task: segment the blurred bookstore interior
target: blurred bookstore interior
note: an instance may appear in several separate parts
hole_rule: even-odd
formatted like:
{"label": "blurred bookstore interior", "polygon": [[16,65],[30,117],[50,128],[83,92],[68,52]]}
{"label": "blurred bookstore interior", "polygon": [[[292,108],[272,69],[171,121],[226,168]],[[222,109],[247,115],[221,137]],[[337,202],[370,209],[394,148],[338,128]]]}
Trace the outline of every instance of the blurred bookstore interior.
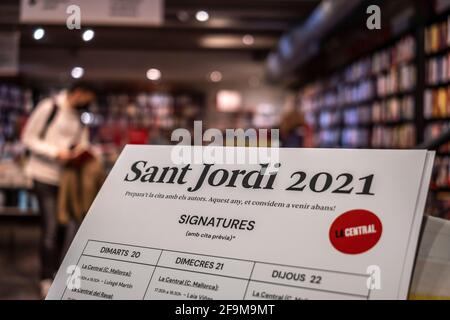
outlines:
{"label": "blurred bookstore interior", "polygon": [[[0,268],[0,298],[39,298],[39,235],[42,230],[41,216],[32,181],[25,171],[30,149],[22,140],[23,131],[32,113],[43,99],[55,96],[75,83],[87,84],[95,88],[96,100],[80,113],[80,121],[88,129],[90,142],[96,149],[107,173],[126,144],[174,144],[170,134],[177,128],[194,129],[194,121],[202,121],[202,128],[279,129],[281,147],[338,148],[412,149],[431,142],[450,130],[450,0],[399,0],[393,1],[329,0],[183,0],[101,1],[110,8],[104,11],[93,1],[88,12],[82,11],[80,29],[58,1],[21,1],[1,0],[0,5]],[[434,146],[437,155],[425,214],[450,219],[450,140]],[[367,10],[372,5],[381,10]]]}

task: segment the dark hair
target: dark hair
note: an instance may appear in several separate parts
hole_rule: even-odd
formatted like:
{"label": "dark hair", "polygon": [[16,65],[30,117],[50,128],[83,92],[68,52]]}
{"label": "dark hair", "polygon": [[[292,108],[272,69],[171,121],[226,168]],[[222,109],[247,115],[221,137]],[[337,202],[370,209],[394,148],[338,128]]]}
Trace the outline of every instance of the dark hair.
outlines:
{"label": "dark hair", "polygon": [[68,92],[71,93],[72,93],[77,90],[92,92],[95,96],[96,92],[96,89],[92,84],[84,82],[74,82],[76,83],[72,83],[68,88]]}

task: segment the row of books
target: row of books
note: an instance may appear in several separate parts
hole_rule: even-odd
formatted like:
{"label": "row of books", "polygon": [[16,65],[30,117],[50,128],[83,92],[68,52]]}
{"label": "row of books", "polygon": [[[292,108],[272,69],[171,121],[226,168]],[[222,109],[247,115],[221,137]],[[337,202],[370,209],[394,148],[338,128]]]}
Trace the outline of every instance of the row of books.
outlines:
{"label": "row of books", "polygon": [[428,59],[426,63],[426,85],[437,85],[445,83],[450,81],[450,52],[442,55],[434,57]]}
{"label": "row of books", "polygon": [[450,186],[450,157],[446,156],[444,157],[436,157],[434,161],[434,166],[431,187],[436,189],[443,188],[449,188]]}
{"label": "row of books", "polygon": [[411,91],[415,88],[417,79],[416,68],[413,64],[407,64],[394,67],[391,67],[387,73],[383,73],[372,79],[364,80],[351,85],[349,85],[338,88],[337,96],[333,97],[334,99],[328,98],[328,103],[332,101],[338,104],[354,104],[368,101],[369,100],[377,98],[383,98],[401,93],[406,93]]}
{"label": "row of books", "polygon": [[5,84],[0,84],[0,152],[5,142],[15,140],[19,132],[20,128],[24,121],[24,116],[28,114],[33,107],[32,94],[30,90],[21,88],[15,85]]}
{"label": "row of books", "polygon": [[336,147],[340,145],[340,141],[341,133],[339,129],[327,129],[325,130],[321,130],[316,133],[314,139],[314,144],[319,147]]}
{"label": "row of books", "polygon": [[329,109],[343,106],[347,107],[353,104],[365,103],[375,99],[382,99],[397,94],[410,92],[416,86],[416,68],[411,65],[405,65],[398,68],[392,68],[388,73],[378,76],[375,81],[371,79],[348,85],[339,86],[334,90],[328,91],[322,95],[320,94],[310,100],[309,109],[314,110]]}
{"label": "row of books", "polygon": [[426,89],[424,93],[424,115],[425,119],[445,119],[450,117],[450,86],[444,86],[446,87],[432,88]]}
{"label": "row of books", "polygon": [[335,147],[340,146],[350,148],[391,148],[398,149],[413,148],[416,144],[416,130],[414,124],[403,124],[393,126],[377,125],[372,128],[367,128],[349,127],[341,129],[337,128],[320,130],[315,136],[317,146],[322,147]]}
{"label": "row of books", "polygon": [[369,145],[369,141],[370,133],[369,129],[363,128],[347,128],[342,130],[342,136],[341,145],[346,148],[367,148]]}
{"label": "row of books", "polygon": [[342,123],[346,126],[352,126],[374,124],[390,123],[404,121],[413,121],[415,114],[415,108],[414,97],[410,95],[408,95],[401,97],[396,97],[385,100],[377,101],[371,104],[363,105],[343,110],[323,111],[319,113],[319,124],[321,128],[327,128],[339,125]]}
{"label": "row of books", "polygon": [[416,85],[416,69],[414,65],[409,64],[391,68],[387,74],[381,75],[377,77],[377,93],[378,97],[384,97],[388,95],[395,94],[400,92],[404,92],[412,90]]}
{"label": "row of books", "polygon": [[444,21],[435,23],[426,28],[425,33],[425,52],[428,54],[432,54],[440,51],[449,47],[450,45],[450,34],[449,30],[450,26],[450,16]]}
{"label": "row of books", "polygon": [[370,124],[372,120],[371,111],[371,106],[369,105],[365,105],[363,106],[357,107],[345,110],[344,113],[344,125],[347,126],[363,125]]}
{"label": "row of books", "polygon": [[414,124],[401,124],[403,125],[389,126],[377,125],[371,129],[365,128],[357,128],[331,129],[321,130],[315,135],[316,143],[319,147],[335,147],[340,146],[350,148],[389,148],[400,149],[411,148],[416,145],[416,130]]}
{"label": "row of books", "polygon": [[414,124],[402,124],[404,125],[392,126],[382,126],[384,125],[377,126],[372,129],[371,148],[398,148],[402,149],[407,148],[413,148],[416,144],[416,130]]}
{"label": "row of books", "polygon": [[319,124],[321,128],[328,128],[340,124],[341,120],[341,113],[338,109],[338,111],[325,111],[320,113],[319,116]]}
{"label": "row of books", "polygon": [[369,100],[374,98],[376,93],[374,84],[372,80],[365,80],[354,84],[345,86],[339,91],[338,100],[338,104],[345,104],[345,105],[358,103],[365,102]]}
{"label": "row of books", "polygon": [[[430,141],[438,137],[449,130],[450,130],[450,123],[444,122],[438,122],[436,123],[432,123],[427,125],[424,132],[424,140],[426,141]],[[446,143],[440,147],[438,151],[442,153],[449,153],[450,155],[450,143]]]}
{"label": "row of books", "polygon": [[372,122],[375,123],[396,122],[399,121],[409,121],[414,119],[415,113],[415,108],[414,97],[412,95],[408,95],[399,98],[397,97],[386,100],[379,101],[375,102],[372,106]]}
{"label": "row of books", "polygon": [[344,72],[344,77],[345,81],[350,82],[359,81],[363,79],[389,70],[393,67],[410,61],[414,59],[416,51],[416,43],[414,37],[410,36],[406,36],[398,41],[397,43],[390,47],[376,52],[371,56],[363,58],[349,66]]}
{"label": "row of books", "polygon": [[25,105],[25,95],[29,96],[32,93],[27,90],[24,90],[17,86],[8,84],[0,85],[0,111],[4,112],[8,109],[13,109],[20,110],[24,109]]}
{"label": "row of books", "polygon": [[93,112],[106,120],[100,122],[125,122],[125,126],[139,126],[145,128],[149,128],[154,125],[161,126],[165,128],[172,128],[175,124],[174,119],[175,97],[169,94],[157,93],[139,93],[135,95],[123,94],[107,94],[100,102],[99,109]]}

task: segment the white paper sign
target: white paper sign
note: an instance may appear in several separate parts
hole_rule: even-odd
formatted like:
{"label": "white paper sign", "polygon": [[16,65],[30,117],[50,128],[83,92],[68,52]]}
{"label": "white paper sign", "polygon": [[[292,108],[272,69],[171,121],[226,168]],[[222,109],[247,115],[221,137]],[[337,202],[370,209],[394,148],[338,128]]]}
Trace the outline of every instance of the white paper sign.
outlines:
{"label": "white paper sign", "polygon": [[[280,165],[277,171],[266,171],[267,163],[240,164],[200,163],[174,164],[174,154],[193,151],[192,147],[183,147],[174,153],[171,146],[127,146],[113,168],[90,210],[63,262],[47,298],[52,299],[355,299],[404,299],[407,295],[434,154],[419,150],[399,151],[315,149],[280,149],[277,161]],[[244,154],[249,148],[215,148],[215,155]]]}
{"label": "white paper sign", "polygon": [[72,11],[69,7],[75,5],[80,8],[81,18],[81,23],[89,25],[116,25],[145,26],[160,25],[163,21],[163,0],[57,0],[36,0],[32,1],[26,0],[21,0],[20,22],[26,24],[34,24],[38,23],[45,24],[65,24]]}

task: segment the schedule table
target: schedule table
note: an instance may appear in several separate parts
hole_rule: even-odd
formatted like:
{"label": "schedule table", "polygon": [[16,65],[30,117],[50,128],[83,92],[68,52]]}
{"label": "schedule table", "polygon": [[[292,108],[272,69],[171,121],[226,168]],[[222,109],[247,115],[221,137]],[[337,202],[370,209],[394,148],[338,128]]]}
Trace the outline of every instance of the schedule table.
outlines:
{"label": "schedule table", "polygon": [[71,269],[67,276],[73,280],[74,276],[78,277],[79,285],[73,285],[77,281],[69,281],[60,299],[196,299],[200,300],[219,299],[264,299],[281,300],[304,299],[369,299],[370,291],[367,285],[368,275],[310,268],[306,267],[282,265],[270,263],[162,249],[93,240],[88,240],[78,260],[76,267]]}

